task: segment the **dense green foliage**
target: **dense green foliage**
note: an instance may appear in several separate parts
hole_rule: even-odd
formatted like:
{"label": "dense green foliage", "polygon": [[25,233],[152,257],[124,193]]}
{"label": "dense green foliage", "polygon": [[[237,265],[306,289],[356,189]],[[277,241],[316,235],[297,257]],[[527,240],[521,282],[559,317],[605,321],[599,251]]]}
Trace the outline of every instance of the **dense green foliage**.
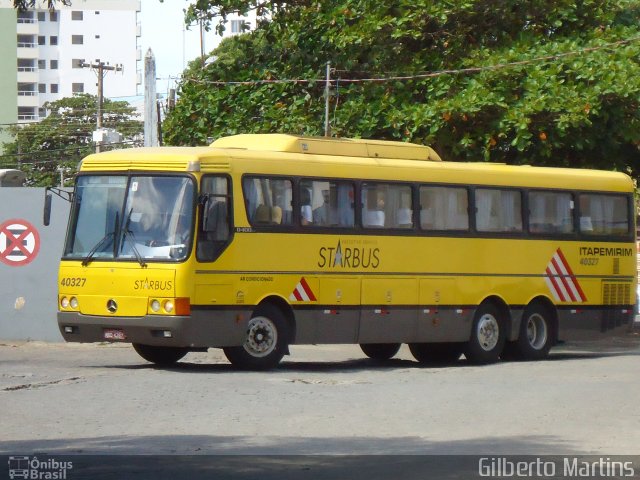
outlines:
{"label": "dense green foliage", "polygon": [[[59,184],[60,167],[66,179],[75,174],[78,164],[83,157],[96,151],[92,138],[92,132],[96,129],[97,97],[85,93],[44,104],[51,114],[38,123],[16,125],[9,128],[9,132],[14,136],[14,140],[3,144],[4,149],[0,162],[1,168],[17,168],[27,173],[27,186],[50,186]],[[143,130],[142,122],[135,120],[136,112],[127,102],[105,99],[103,111],[103,128],[114,128],[123,135],[123,143],[113,146],[120,148],[133,146],[134,140],[139,139]]]}
{"label": "dense green foliage", "polygon": [[[198,0],[187,14],[216,22],[232,12],[258,6],[269,13],[271,21],[263,21],[255,31],[228,39],[212,54],[213,62],[193,62],[184,74],[179,101],[165,123],[164,139],[173,144],[205,144],[208,138],[247,132],[283,132],[312,135],[323,135],[325,63],[332,62],[331,126],[333,135],[410,141],[432,145],[446,159],[592,167],[623,170],[636,175],[640,169],[640,4],[629,0],[451,0],[440,2],[421,0],[378,1],[368,0],[339,0],[272,2],[231,0]],[[304,79],[300,82],[270,83],[288,79]],[[381,81],[354,81],[376,78]]]}
{"label": "dense green foliage", "polygon": [[[13,4],[15,9],[21,10],[25,10],[29,8],[34,8],[38,5],[42,5],[35,0],[13,0]],[[48,9],[54,9],[58,3],[64,5],[71,5],[71,0],[47,0],[45,4]]]}

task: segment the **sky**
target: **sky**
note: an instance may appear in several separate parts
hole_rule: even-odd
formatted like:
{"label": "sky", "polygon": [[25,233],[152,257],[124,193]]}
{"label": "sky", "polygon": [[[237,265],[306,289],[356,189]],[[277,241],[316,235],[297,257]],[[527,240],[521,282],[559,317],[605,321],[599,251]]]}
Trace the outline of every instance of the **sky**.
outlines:
{"label": "sky", "polygon": [[[156,61],[157,93],[164,94],[176,83],[169,78],[179,76],[190,61],[200,56],[200,29],[196,25],[187,30],[184,25],[184,15],[183,11],[191,2],[187,0],[165,0],[161,2],[157,0],[141,0],[141,11],[139,15],[141,26],[141,43],[143,58],[149,48],[153,51]],[[221,39],[212,31],[205,33],[205,53],[211,52]]]}

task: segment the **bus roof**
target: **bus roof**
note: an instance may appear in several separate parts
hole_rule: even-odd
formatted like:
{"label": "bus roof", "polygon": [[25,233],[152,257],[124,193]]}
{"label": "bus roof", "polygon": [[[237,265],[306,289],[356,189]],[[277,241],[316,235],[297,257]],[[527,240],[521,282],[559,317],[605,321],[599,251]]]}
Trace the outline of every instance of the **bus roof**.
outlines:
{"label": "bus roof", "polygon": [[[502,186],[620,191],[633,191],[633,182],[629,176],[622,173],[597,170],[548,167],[519,166],[482,162],[445,162],[429,147],[403,142],[351,139],[317,138],[278,134],[244,134],[219,138],[208,147],[151,147],[116,150],[90,155],[82,161],[81,172],[139,171],[230,172],[233,164],[240,172],[307,176],[312,175],[352,178],[363,178],[460,184],[480,184]],[[356,168],[375,168],[365,172]]]}
{"label": "bus roof", "polygon": [[212,148],[241,149],[255,151],[263,151],[320,155],[328,155],[354,157],[383,158],[388,158],[412,160],[420,160],[441,161],[439,155],[430,147],[406,142],[343,138],[305,137],[281,134],[243,134],[220,138],[211,144]]}

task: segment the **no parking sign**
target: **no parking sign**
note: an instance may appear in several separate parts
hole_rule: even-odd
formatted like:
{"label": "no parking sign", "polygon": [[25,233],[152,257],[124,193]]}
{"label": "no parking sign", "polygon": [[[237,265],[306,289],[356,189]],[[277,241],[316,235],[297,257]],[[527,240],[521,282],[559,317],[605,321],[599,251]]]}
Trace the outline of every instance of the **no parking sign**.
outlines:
{"label": "no parking sign", "polygon": [[11,266],[22,266],[28,264],[37,256],[40,246],[40,238],[37,229],[29,222],[23,219],[12,219],[4,222],[0,226],[0,261],[5,264]]}

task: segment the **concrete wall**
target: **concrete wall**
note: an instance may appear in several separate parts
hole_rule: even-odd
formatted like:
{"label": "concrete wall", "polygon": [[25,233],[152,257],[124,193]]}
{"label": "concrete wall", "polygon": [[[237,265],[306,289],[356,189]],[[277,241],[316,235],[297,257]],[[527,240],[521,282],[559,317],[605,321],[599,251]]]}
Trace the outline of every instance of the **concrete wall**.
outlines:
{"label": "concrete wall", "polygon": [[[69,211],[69,203],[54,195],[52,207],[51,225],[43,227],[44,188],[0,187],[0,340],[28,340],[63,341],[57,326],[56,314],[57,308],[57,270],[62,251]],[[12,243],[13,239],[22,246],[18,248]],[[25,225],[26,229],[15,225]],[[31,232],[30,226],[36,231]]]}

